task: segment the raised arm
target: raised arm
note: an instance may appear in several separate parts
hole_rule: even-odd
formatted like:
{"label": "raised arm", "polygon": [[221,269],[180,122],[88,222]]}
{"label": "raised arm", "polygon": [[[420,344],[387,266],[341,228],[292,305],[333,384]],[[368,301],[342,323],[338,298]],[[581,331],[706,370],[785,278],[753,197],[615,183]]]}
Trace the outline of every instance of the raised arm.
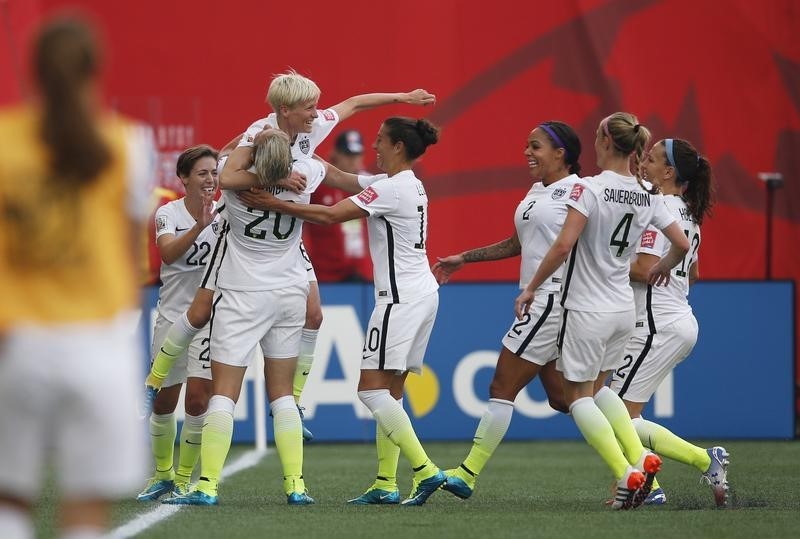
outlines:
{"label": "raised arm", "polygon": [[497,260],[509,258],[519,255],[521,252],[521,247],[516,230],[511,237],[491,245],[486,246],[466,251],[462,253],[441,258],[437,258],[437,262],[431,268],[439,284],[443,284],[448,282],[452,274],[461,269],[467,263]]}
{"label": "raised arm", "polygon": [[312,223],[328,225],[347,221],[368,216],[368,212],[360,208],[349,199],[342,200],[333,206],[329,206],[313,204],[298,204],[276,198],[271,193],[258,189],[253,189],[248,192],[241,192],[237,194],[238,198],[249,207],[257,209],[276,211],[280,213],[296,217]]}
{"label": "raised arm", "polygon": [[245,190],[258,185],[258,180],[256,175],[248,170],[253,164],[254,147],[241,146],[234,149],[230,154],[219,176],[220,189],[233,190]]}
{"label": "raised arm", "polygon": [[377,93],[357,95],[349,98],[330,108],[335,110],[341,122],[358,112],[385,105],[400,103],[425,106],[435,104],[436,99],[435,96],[422,89],[418,89],[413,91],[405,93]]}
{"label": "raised arm", "polygon": [[160,256],[164,264],[169,265],[174,263],[183,256],[194,243],[199,235],[214,219],[217,213],[214,209],[213,204],[213,194],[204,192],[201,196],[203,197],[202,209],[199,218],[191,228],[186,233],[179,236],[169,233],[165,233],[159,236],[156,241]]}
{"label": "raised arm", "polygon": [[323,183],[331,187],[340,189],[348,193],[353,194],[359,193],[364,187],[359,184],[358,175],[342,171],[330,163],[315,155],[314,158],[318,160],[324,164],[326,168],[326,174]]}

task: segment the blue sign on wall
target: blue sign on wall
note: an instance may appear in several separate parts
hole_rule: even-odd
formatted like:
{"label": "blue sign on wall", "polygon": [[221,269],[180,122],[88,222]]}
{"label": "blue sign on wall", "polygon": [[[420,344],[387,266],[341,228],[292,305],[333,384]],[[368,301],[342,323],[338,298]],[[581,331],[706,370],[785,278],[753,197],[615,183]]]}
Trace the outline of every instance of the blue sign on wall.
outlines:
{"label": "blue sign on wall", "polygon": [[[643,415],[683,436],[691,438],[792,438],[794,433],[793,285],[786,282],[702,282],[693,287],[690,299],[701,330],[695,350],[661,386]],[[440,289],[440,308],[425,360],[426,369],[421,378],[410,374],[404,401],[421,440],[470,440],[488,401],[488,388],[500,347],[500,340],[513,320],[513,301],[519,292],[515,284],[449,284]],[[375,425],[369,413],[358,400],[356,392],[365,327],[373,305],[371,285],[345,284],[321,285],[324,319],[318,338],[315,362],[302,398],[307,424],[318,440],[373,440]],[[571,418],[550,409],[540,382],[534,381],[518,398],[507,439],[565,439],[581,437]],[[245,442],[254,439],[252,383],[246,383],[237,411],[234,441]]]}

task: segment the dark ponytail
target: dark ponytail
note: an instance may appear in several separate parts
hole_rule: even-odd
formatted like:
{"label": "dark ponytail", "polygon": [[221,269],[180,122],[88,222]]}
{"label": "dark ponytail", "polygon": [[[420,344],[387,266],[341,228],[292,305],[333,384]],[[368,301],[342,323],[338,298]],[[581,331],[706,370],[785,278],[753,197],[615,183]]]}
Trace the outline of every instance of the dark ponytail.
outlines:
{"label": "dark ponytail", "polygon": [[93,36],[86,25],[76,20],[62,19],[49,23],[41,30],[35,43],[34,62],[35,74],[43,100],[43,115],[41,129],[41,136],[49,151],[53,176],[58,182],[74,186],[86,184],[95,178],[111,161],[111,154],[101,136],[86,93],[87,86],[96,75],[99,67],[98,51]]}
{"label": "dark ponytail", "polygon": [[[714,200],[713,175],[710,163],[705,157],[701,156],[695,147],[687,141],[682,139],[672,139],[672,156],[667,155],[667,165],[671,164],[670,159],[674,160],[674,167],[676,171],[676,184],[685,188],[682,196],[695,223],[701,225],[705,216],[710,216]],[[665,155],[667,152],[667,146],[666,141],[662,141],[665,147]]]}
{"label": "dark ponytail", "polygon": [[385,120],[384,124],[387,133],[392,143],[403,142],[407,159],[413,160],[423,155],[429,145],[437,143],[439,138],[439,129],[433,124],[426,119],[415,119],[404,117],[392,117]]}

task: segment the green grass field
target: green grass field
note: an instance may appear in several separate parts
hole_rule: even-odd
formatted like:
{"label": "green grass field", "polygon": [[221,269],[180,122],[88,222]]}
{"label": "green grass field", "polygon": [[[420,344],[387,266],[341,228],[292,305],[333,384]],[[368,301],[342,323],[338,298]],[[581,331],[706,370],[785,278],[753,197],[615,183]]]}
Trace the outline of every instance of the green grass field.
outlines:
{"label": "green grass field", "polygon": [[[374,446],[363,444],[309,444],[306,449],[305,477],[316,506],[288,507],[281,491],[281,473],[277,454],[272,450],[259,464],[227,479],[221,487],[219,507],[187,507],[139,534],[146,538],[326,537],[366,537],[408,535],[414,536],[503,538],[510,537],[725,537],[796,537],[800,531],[800,500],[797,487],[800,442],[733,441],[724,444],[731,454],[729,477],[732,487],[730,509],[716,511],[709,487],[699,483],[699,472],[686,466],[667,461],[659,478],[668,495],[668,505],[625,512],[610,511],[602,502],[609,497],[611,478],[603,462],[584,442],[509,442],[502,444],[481,476],[474,496],[464,502],[441,490],[421,508],[347,506],[344,501],[361,493],[371,482],[375,472]],[[470,445],[466,443],[427,443],[426,447],[431,458],[443,468],[458,464]],[[156,507],[131,501],[120,502],[115,513],[115,525],[123,524]],[[401,458],[401,495],[410,491],[410,472]],[[45,497],[40,519],[52,516],[52,493]],[[239,447],[232,451],[229,462],[250,448]],[[53,535],[46,523],[40,523],[41,536]]]}

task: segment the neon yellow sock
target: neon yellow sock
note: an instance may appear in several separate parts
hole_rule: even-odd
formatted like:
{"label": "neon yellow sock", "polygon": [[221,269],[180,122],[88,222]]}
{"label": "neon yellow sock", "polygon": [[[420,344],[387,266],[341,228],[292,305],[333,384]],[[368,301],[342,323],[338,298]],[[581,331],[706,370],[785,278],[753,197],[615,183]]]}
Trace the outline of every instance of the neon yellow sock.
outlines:
{"label": "neon yellow sock", "polygon": [[606,386],[596,393],[594,399],[597,406],[606,418],[611,426],[629,464],[636,466],[642,455],[644,448],[634,427],[624,403],[615,392]]}
{"label": "neon yellow sock", "polygon": [[576,424],[589,445],[593,447],[608,465],[617,481],[623,477],[629,464],[618,443],[611,425],[591,397],[585,397],[574,401],[570,408],[571,414]]}
{"label": "neon yellow sock", "polygon": [[[201,475],[197,489],[206,494],[216,496],[218,488],[219,479],[230,448],[233,430],[233,413],[226,410],[216,410],[208,412],[202,431],[201,458]],[[218,395],[211,398],[218,398]]]}
{"label": "neon yellow sock", "polygon": [[201,330],[190,325],[184,312],[172,325],[169,329],[161,346],[153,361],[151,368],[146,380],[146,384],[159,390],[168,375],[174,363],[187,349],[194,336]]}
{"label": "neon yellow sock", "polygon": [[654,491],[661,487],[660,486],[660,485],[655,477],[653,477],[653,479],[651,491]]}
{"label": "neon yellow sock", "polygon": [[422,481],[438,473],[439,469],[431,462],[418,439],[409,419],[405,411],[397,401],[392,398],[390,403],[377,410],[373,414],[379,426],[393,443],[398,446],[404,457],[410,462],[414,472],[414,481]]}
{"label": "neon yellow sock", "polygon": [[513,402],[500,399],[490,399],[489,406],[481,418],[473,439],[473,444],[469,453],[460,467],[456,469],[455,474],[466,482],[469,486],[474,488],[476,477],[482,470],[502,440],[510,424],[514,406]]}
{"label": "neon yellow sock", "polygon": [[400,448],[386,436],[380,426],[376,422],[376,444],[378,463],[377,476],[372,488],[377,488],[383,490],[392,491],[397,489],[397,480],[396,478],[400,452]]}
{"label": "neon yellow sock", "polygon": [[151,446],[156,468],[155,479],[173,480],[175,475],[174,470],[174,455],[175,437],[177,429],[177,422],[174,414],[165,414],[163,415],[151,414],[150,419],[150,430]]}
{"label": "neon yellow sock", "polygon": [[640,417],[633,420],[633,424],[640,439],[643,444],[664,457],[695,467],[702,473],[706,472],[712,461],[704,449],[689,443],[659,424],[649,421]]}
{"label": "neon yellow sock", "polygon": [[305,486],[303,478],[303,453],[302,428],[299,413],[291,395],[274,400],[271,404],[273,415],[273,420],[275,443],[281,463],[284,479],[284,489],[287,495],[293,492],[305,492]]}
{"label": "neon yellow sock", "polygon": [[202,429],[205,415],[197,416],[186,414],[180,436],[180,447],[178,467],[175,480],[177,484],[188,485],[191,479],[192,473],[199,459],[200,455],[202,435]]}
{"label": "neon yellow sock", "polygon": [[301,395],[308,378],[314,358],[313,351],[311,355],[299,355],[293,381],[293,394],[296,404],[299,404]]}

